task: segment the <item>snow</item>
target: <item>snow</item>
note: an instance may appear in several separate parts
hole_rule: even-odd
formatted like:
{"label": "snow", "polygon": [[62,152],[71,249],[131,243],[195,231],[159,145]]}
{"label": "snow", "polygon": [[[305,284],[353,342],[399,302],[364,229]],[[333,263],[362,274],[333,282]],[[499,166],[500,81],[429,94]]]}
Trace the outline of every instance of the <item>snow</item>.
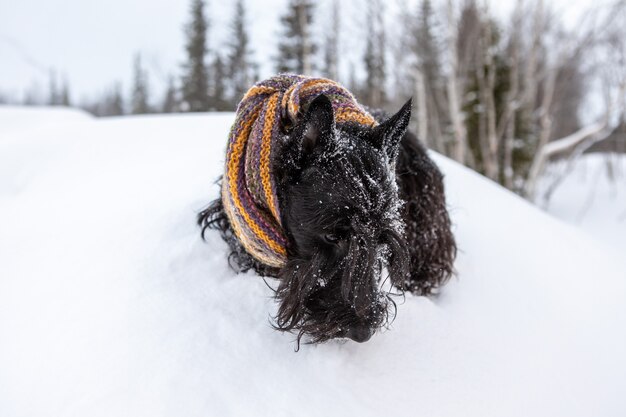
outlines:
{"label": "snow", "polygon": [[84,111],[58,106],[34,106],[26,107],[20,106],[0,105],[0,140],[9,133],[33,127],[39,128],[54,125],[62,125],[66,123],[89,119],[93,117]]}
{"label": "snow", "polygon": [[624,253],[626,249],[626,155],[616,154],[611,155],[599,154],[586,154],[574,164],[571,175],[566,177],[546,204],[547,211],[569,223],[579,226],[588,233],[597,239]]}
{"label": "snow", "polygon": [[218,193],[213,181],[221,172],[227,133],[234,115],[228,114],[149,116],[112,119],[66,120],[39,128],[15,129],[0,136],[0,385],[0,416],[113,416],[124,415],[179,416],[211,415],[300,416],[338,415],[513,416],[623,416],[626,411],[626,334],[625,271],[617,254],[576,227],[559,221],[478,175],[439,155],[434,156],[446,175],[447,191],[460,252],[456,266],[459,274],[436,299],[407,296],[392,327],[363,344],[335,341],[294,351],[293,336],[273,331],[268,319],[277,309],[263,280],[251,273],[236,275],[226,266],[227,247],[214,232],[208,234],[208,243],[201,242],[194,215]]}

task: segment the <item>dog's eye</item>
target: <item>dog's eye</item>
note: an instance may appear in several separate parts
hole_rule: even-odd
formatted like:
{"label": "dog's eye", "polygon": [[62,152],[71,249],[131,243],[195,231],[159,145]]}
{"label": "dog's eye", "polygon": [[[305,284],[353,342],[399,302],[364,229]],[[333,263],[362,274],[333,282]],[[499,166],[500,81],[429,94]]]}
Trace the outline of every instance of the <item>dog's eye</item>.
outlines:
{"label": "dog's eye", "polygon": [[329,233],[324,235],[324,239],[327,243],[334,244],[338,243],[340,239],[338,235],[331,233]]}

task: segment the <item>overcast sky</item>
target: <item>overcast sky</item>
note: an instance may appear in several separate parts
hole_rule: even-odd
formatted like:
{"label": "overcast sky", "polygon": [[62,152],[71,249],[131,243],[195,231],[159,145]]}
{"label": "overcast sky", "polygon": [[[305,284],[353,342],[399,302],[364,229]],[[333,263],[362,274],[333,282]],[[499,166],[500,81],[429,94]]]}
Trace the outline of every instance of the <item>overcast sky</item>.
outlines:
{"label": "overcast sky", "polygon": [[[54,68],[58,73],[66,76],[70,82],[72,97],[75,101],[101,93],[115,81],[121,81],[125,92],[129,92],[134,52],[140,51],[150,75],[150,81],[156,94],[160,96],[168,75],[180,76],[180,65],[184,59],[184,44],[183,25],[188,21],[190,0],[0,0],[0,91],[21,99],[27,88],[36,83],[47,91],[49,69]],[[279,31],[278,20],[288,0],[247,0],[249,22],[255,59],[261,64],[261,77],[269,76],[273,71],[271,58],[275,51]],[[342,38],[343,54],[359,60],[362,46],[356,38],[358,33],[363,31],[364,10],[362,0],[342,0],[343,31],[351,34]],[[234,7],[234,1],[222,0],[208,0],[211,18],[210,47],[221,46],[226,38]],[[563,0],[553,0],[553,4],[570,21],[574,21],[577,14],[589,0],[574,2]],[[513,2],[492,1],[497,14],[503,16]],[[319,18],[315,31],[318,37],[329,22]],[[324,14],[329,5],[327,0],[317,2],[320,15]],[[391,10],[400,0],[385,1]],[[393,11],[388,18],[393,21]]]}

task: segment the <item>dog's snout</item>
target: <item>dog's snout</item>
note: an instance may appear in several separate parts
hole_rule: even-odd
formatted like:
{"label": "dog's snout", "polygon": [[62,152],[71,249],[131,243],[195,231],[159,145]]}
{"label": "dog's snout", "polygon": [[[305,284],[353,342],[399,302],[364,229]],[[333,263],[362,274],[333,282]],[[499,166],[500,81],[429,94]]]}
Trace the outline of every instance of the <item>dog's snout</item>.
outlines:
{"label": "dog's snout", "polygon": [[368,341],[372,337],[373,331],[369,327],[363,326],[358,326],[350,329],[347,333],[347,337],[356,342],[361,343]]}

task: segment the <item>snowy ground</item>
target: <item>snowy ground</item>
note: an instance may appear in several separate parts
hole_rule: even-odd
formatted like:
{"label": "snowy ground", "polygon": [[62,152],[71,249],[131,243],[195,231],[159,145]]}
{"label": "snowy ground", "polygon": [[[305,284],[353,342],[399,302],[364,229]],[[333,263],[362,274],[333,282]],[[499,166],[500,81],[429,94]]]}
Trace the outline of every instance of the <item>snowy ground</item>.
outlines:
{"label": "snowy ground", "polygon": [[[201,242],[194,216],[218,192],[212,182],[221,171],[224,145],[232,114],[168,116],[99,120],[59,113],[57,123],[40,126],[38,122],[0,131],[0,416],[8,416],[314,416],[356,415],[491,416],[622,416],[626,414],[626,279],[619,254],[572,225],[565,224],[446,158],[436,157],[446,176],[448,197],[459,245],[458,275],[437,299],[408,296],[391,328],[364,344],[333,342],[318,346],[306,346],[294,354],[293,336],[272,331],[267,318],[276,310],[268,287],[254,274],[234,275],[226,265],[226,247],[214,233]],[[18,110],[0,109],[0,127]]]}
{"label": "snowy ground", "polygon": [[82,111],[61,107],[47,106],[35,107],[31,107],[0,105],[0,137],[6,140],[9,135],[24,129],[33,128],[47,128],[57,125],[65,125],[71,122],[86,121],[94,118],[90,115]]}
{"label": "snowy ground", "polygon": [[584,156],[573,165],[572,172],[556,189],[553,195],[545,205],[549,212],[569,223],[579,226],[592,236],[620,250],[622,254],[626,252],[626,155],[589,154]]}

